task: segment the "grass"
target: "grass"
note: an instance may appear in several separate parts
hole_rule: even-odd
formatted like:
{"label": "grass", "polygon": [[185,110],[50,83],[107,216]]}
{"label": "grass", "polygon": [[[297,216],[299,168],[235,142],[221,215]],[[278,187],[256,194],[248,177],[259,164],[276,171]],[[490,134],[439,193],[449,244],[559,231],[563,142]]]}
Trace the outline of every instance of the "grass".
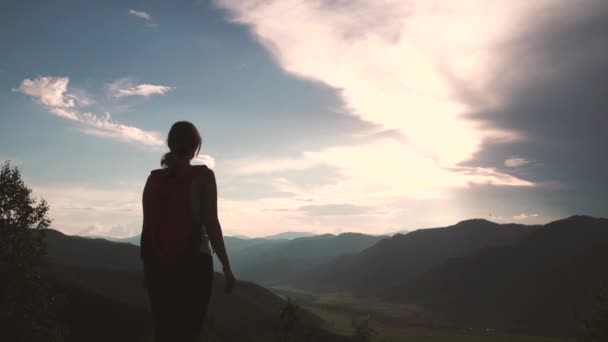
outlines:
{"label": "grass", "polygon": [[[325,328],[337,334],[346,335],[354,335],[354,324],[368,318],[374,332],[372,342],[405,342],[409,341],[424,342],[544,342],[574,342],[572,339],[530,336],[503,334],[488,330],[484,331],[479,329],[466,331],[462,330],[432,328],[423,326],[423,321],[427,326],[430,318],[423,309],[415,305],[392,303],[373,297],[362,298],[346,293],[330,293],[318,294],[299,289],[286,287],[274,287],[270,289],[282,296],[291,298],[299,305],[317,315],[325,321]],[[403,324],[408,321],[408,325]]]}

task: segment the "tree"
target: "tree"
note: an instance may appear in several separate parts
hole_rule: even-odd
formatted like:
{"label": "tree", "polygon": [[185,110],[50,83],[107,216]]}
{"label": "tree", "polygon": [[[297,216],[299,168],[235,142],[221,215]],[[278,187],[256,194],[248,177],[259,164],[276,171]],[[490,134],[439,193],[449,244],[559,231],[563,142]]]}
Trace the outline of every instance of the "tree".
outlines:
{"label": "tree", "polygon": [[46,253],[44,230],[49,227],[51,220],[47,217],[49,206],[44,199],[37,200],[32,197],[32,190],[23,182],[19,169],[11,166],[7,160],[0,170],[0,322],[3,326],[0,330],[0,339],[9,341],[62,341],[61,333],[52,315],[54,298],[50,294],[48,286],[42,281],[40,269],[43,257]]}

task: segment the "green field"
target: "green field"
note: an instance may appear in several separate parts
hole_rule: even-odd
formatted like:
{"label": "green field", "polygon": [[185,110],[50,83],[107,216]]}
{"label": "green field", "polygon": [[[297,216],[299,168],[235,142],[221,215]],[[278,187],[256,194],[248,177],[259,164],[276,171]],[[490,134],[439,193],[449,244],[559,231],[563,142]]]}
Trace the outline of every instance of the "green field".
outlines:
{"label": "green field", "polygon": [[281,296],[292,298],[298,305],[319,316],[325,321],[325,328],[342,335],[353,335],[357,323],[367,319],[370,327],[374,331],[372,341],[377,342],[405,342],[409,341],[424,342],[458,342],[463,341],[474,342],[572,342],[572,339],[502,334],[494,331],[481,329],[459,330],[428,327],[432,319],[423,309],[414,305],[391,303],[375,298],[366,298],[356,297],[347,293],[339,293],[317,294],[303,290],[284,287],[274,287],[270,289]]}

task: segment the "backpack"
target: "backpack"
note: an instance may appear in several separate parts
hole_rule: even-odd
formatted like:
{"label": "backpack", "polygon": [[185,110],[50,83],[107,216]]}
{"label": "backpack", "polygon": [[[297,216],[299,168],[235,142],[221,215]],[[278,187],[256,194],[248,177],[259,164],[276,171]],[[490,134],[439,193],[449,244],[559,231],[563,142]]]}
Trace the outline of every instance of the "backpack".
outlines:
{"label": "backpack", "polygon": [[[201,204],[202,191],[199,176],[203,176],[206,166],[189,166],[180,177],[172,177],[166,169],[159,169],[151,171],[144,190],[143,202],[144,210],[144,225],[142,230],[141,253],[145,263],[175,264],[180,261],[194,256],[200,248],[204,232],[200,216],[194,206]],[[193,188],[193,183],[199,186]]]}

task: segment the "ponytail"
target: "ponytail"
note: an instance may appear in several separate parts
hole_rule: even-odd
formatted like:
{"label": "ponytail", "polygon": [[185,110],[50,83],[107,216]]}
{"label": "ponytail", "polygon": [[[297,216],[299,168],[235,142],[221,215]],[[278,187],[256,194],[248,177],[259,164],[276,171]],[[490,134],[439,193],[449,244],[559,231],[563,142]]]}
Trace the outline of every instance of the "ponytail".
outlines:
{"label": "ponytail", "polygon": [[166,169],[168,170],[170,175],[175,176],[176,174],[177,157],[175,153],[170,151],[170,152],[165,153],[161,159],[161,166]]}

